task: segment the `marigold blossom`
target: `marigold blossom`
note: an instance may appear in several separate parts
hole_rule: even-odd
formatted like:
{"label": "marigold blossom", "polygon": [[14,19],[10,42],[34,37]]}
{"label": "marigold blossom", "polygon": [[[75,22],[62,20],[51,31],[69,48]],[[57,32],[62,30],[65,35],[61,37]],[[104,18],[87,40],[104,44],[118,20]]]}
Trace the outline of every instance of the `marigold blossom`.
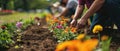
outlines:
{"label": "marigold blossom", "polygon": [[95,25],[95,27],[93,29],[93,33],[97,33],[103,30],[103,27],[100,25]]}
{"label": "marigold blossom", "polygon": [[78,31],[75,31],[78,29],[74,27],[72,27],[71,29],[71,33],[72,32],[74,33]]}
{"label": "marigold blossom", "polygon": [[74,40],[62,42],[63,43],[58,44],[58,46],[57,46],[55,51],[65,51],[63,50],[72,51],[93,51],[94,49],[94,47],[95,49],[98,43],[98,40],[96,39],[90,39],[88,40],[82,41],[78,40]]}
{"label": "marigold blossom", "polygon": [[103,35],[101,38],[102,41],[108,40],[109,37],[107,35]]}

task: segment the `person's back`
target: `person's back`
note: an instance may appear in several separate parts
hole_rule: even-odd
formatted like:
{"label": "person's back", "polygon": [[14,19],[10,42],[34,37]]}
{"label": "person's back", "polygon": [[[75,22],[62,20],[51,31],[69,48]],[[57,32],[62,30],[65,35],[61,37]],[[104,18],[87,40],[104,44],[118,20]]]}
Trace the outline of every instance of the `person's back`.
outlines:
{"label": "person's back", "polygon": [[67,9],[68,7],[68,11],[69,10],[65,16],[69,17],[73,15],[75,12],[76,8],[78,4],[78,1],[76,0],[68,0],[66,7]]}
{"label": "person's back", "polygon": [[[79,4],[77,5],[80,5],[76,8],[78,8],[76,13],[74,17],[73,18],[72,22],[71,23],[72,26],[76,26],[76,24],[78,28],[83,28],[81,27],[85,26],[85,24],[90,16],[94,14],[95,14],[93,18],[92,25],[91,23],[90,29],[92,30],[95,25],[99,24],[103,26],[104,28],[108,28],[107,27],[112,25],[113,23],[117,25],[117,26],[120,31],[120,0],[79,0]],[[88,9],[86,12],[86,14],[85,12],[82,17],[81,15],[82,15],[82,14],[84,7],[85,3],[87,5]],[[78,22],[77,24],[77,20],[79,17],[77,16],[81,16],[81,17],[82,18],[78,21]]]}
{"label": "person's back", "polygon": [[75,12],[76,8],[78,4],[78,1],[76,0],[60,0],[60,5],[66,8],[62,11],[62,14],[61,12],[59,16],[56,17],[66,16],[64,17],[71,17]]}

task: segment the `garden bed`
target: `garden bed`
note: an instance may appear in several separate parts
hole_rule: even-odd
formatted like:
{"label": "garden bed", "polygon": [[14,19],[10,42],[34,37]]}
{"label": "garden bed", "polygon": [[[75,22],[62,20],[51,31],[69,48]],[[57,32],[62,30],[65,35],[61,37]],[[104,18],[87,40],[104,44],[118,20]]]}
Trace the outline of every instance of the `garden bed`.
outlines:
{"label": "garden bed", "polygon": [[[39,26],[35,25],[28,27],[28,29],[21,34],[23,34],[22,41],[18,43],[22,45],[20,46],[23,46],[23,48],[20,48],[16,49],[13,47],[12,46],[9,50],[8,48],[8,51],[54,51],[57,44],[57,42],[55,38],[53,37],[53,33],[50,32],[47,28],[43,28]],[[17,42],[16,44],[18,44]]]}
{"label": "garden bed", "polygon": [[[43,24],[39,25],[35,24],[30,25],[21,33],[20,33],[22,36],[21,41],[17,42],[19,41],[16,41],[17,39],[16,35],[13,39],[15,40],[15,44],[9,46],[11,47],[7,49],[5,48],[0,48],[0,50],[5,51],[54,51],[58,43],[57,41],[59,40],[57,39],[52,35],[56,35],[52,33],[54,32],[50,32],[52,31],[47,28],[48,27],[50,26],[46,26],[45,23],[46,23],[44,18],[42,21],[39,22]],[[110,29],[104,29],[103,32],[100,33],[100,35],[105,35],[105,34],[113,38],[112,39],[110,46],[110,51],[117,51],[117,50],[120,46],[120,32],[118,30]],[[90,35],[89,32],[88,35]]]}
{"label": "garden bed", "polygon": [[[27,30],[23,32],[23,36],[22,41],[18,44],[20,44],[24,47],[22,48],[15,49],[14,47],[12,47],[6,51],[54,51],[57,44],[58,44],[56,39],[53,37],[53,33],[50,32],[47,28],[43,28],[39,26],[35,25],[28,27],[28,29]],[[112,43],[111,43],[110,47],[110,51],[117,51],[117,50],[120,46],[120,38],[114,36],[113,35],[113,34],[110,34],[108,34],[113,36]],[[114,34],[117,34],[118,34],[118,31],[114,30],[113,29],[111,33],[114,31]],[[102,33],[106,33],[106,34],[108,33],[104,32]],[[109,31],[111,31],[110,29]]]}

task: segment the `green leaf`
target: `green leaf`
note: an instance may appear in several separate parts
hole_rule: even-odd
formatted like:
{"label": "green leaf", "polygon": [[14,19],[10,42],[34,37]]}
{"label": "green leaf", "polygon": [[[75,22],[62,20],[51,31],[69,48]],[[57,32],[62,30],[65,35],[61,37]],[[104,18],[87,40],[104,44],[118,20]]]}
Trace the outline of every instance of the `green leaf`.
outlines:
{"label": "green leaf", "polygon": [[120,47],[116,50],[119,51],[120,51]]}
{"label": "green leaf", "polygon": [[109,51],[110,43],[112,38],[107,39],[109,40],[103,41],[102,42],[102,51]]}

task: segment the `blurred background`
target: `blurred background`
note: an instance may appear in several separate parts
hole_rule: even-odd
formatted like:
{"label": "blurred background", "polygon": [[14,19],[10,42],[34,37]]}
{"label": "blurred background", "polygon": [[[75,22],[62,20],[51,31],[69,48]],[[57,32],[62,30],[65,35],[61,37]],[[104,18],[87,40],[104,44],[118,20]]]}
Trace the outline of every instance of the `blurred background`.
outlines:
{"label": "blurred background", "polygon": [[32,18],[35,17],[45,17],[45,14],[51,13],[56,10],[51,11],[51,8],[53,7],[50,7],[54,5],[55,6],[59,5],[59,0],[0,0],[0,25],[4,23],[7,23],[16,21],[20,19],[28,19],[32,17]]}
{"label": "blurred background", "polygon": [[57,1],[58,0],[0,0],[0,8],[4,10],[9,9],[7,10],[11,10],[24,11],[28,11],[32,10],[43,9],[48,8],[46,7],[53,3]]}

